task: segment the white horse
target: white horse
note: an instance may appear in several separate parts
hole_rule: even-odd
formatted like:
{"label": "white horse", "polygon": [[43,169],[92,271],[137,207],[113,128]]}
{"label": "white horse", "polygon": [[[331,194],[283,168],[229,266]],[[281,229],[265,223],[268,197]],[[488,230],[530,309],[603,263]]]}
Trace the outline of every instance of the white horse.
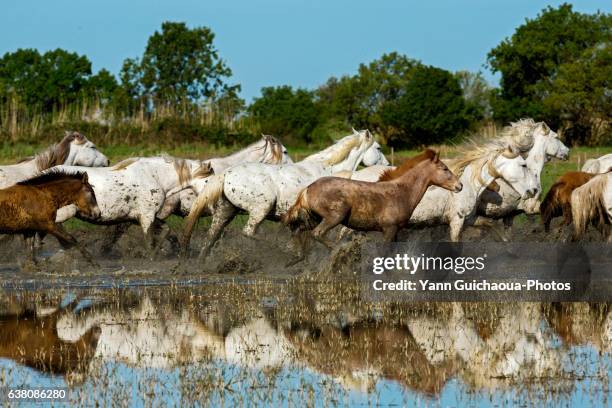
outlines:
{"label": "white horse", "polygon": [[425,194],[413,213],[410,223],[420,225],[429,225],[450,224],[450,240],[454,242],[459,240],[460,234],[465,225],[474,225],[477,205],[481,194],[491,182],[497,179],[503,179],[517,192],[519,196],[526,199],[536,195],[539,189],[538,179],[527,167],[527,163],[520,153],[528,151],[533,145],[533,136],[529,134],[522,134],[518,132],[509,132],[483,145],[476,145],[466,146],[459,155],[460,159],[448,164],[454,173],[460,176],[463,187],[462,191],[458,193],[453,193],[437,187],[430,187]]}
{"label": "white horse", "polygon": [[[180,192],[192,189],[201,190],[207,181],[207,177],[213,173],[213,165],[210,161],[190,160],[163,156],[161,157],[137,158],[127,159],[110,168],[87,169],[65,166],[58,167],[74,170],[87,171],[101,211],[100,217],[95,220],[85,218],[78,214],[75,206],[62,207],[57,213],[56,222],[63,222],[75,216],[95,224],[110,225],[125,223],[136,223],[140,225],[149,245],[149,249],[153,249],[153,237],[150,233],[152,225],[158,220],[166,218],[179,203],[175,200],[181,197]],[[252,144],[235,155],[241,160],[253,160],[274,163],[290,161],[284,146],[273,137],[266,136],[259,141]],[[109,245],[115,242],[124,231],[118,228],[110,237]],[[160,243],[170,231],[166,227],[161,236],[155,240]],[[222,170],[223,159],[214,162]],[[171,196],[172,202],[168,205],[167,198]]]}
{"label": "white horse", "polygon": [[571,202],[572,216],[574,227],[574,239],[581,238],[585,233],[589,225],[595,225],[600,231],[604,237],[608,242],[612,243],[612,209],[612,172],[608,172],[594,177],[586,183],[573,191],[571,195]]}
{"label": "white horse", "polygon": [[103,167],[108,166],[109,160],[104,154],[97,150],[96,146],[83,135],[77,132],[67,132],[62,141],[53,145],[43,152],[12,165],[0,166],[0,188],[5,188],[15,184],[18,182],[32,178],[41,172],[54,166],[63,164],[68,165],[75,165],[89,167]]}
{"label": "white horse", "polygon": [[53,169],[60,169],[67,172],[86,171],[97,199],[100,210],[100,216],[94,220],[77,213],[76,206],[63,207],[59,210],[56,217],[56,222],[63,222],[75,216],[95,224],[108,225],[126,222],[138,223],[141,227],[152,250],[153,237],[149,235],[150,228],[156,220],[156,215],[162,208],[168,193],[175,190],[179,187],[186,187],[209,176],[212,172],[210,165],[198,160],[187,160],[166,156],[162,157],[140,158],[127,159],[110,168],[86,168],[75,166],[57,166]]}
{"label": "white horse", "polygon": [[612,169],[612,153],[611,153],[595,159],[590,159],[586,161],[582,168],[582,172],[595,173],[605,173]]}
{"label": "white horse", "polygon": [[[536,122],[531,119],[524,119],[511,125],[521,132],[529,132],[533,134],[534,143],[526,158],[527,168],[536,176],[540,192],[542,191],[541,182],[541,173],[545,163],[552,158],[567,160],[569,156],[569,148],[560,141],[556,132],[552,131],[544,122]],[[522,212],[529,214],[539,213],[539,203],[538,196],[527,199],[521,198],[514,189],[504,179],[496,181],[500,190],[496,192],[486,189],[482,194],[478,205],[477,214],[488,218],[495,219],[503,218],[505,226],[511,226],[514,217]]]}
{"label": "white horse", "polygon": [[[266,218],[278,219],[293,203],[301,190],[318,178],[346,171],[353,172],[373,145],[374,141],[369,131],[363,130],[343,138],[335,144],[320,152],[312,155],[297,163],[277,166],[266,165],[257,163],[243,164],[231,167],[222,174],[212,176],[207,185],[196,201],[187,219],[183,240],[183,250],[187,250],[192,230],[203,210],[215,204],[212,223],[208,233],[208,239],[200,254],[205,254],[219,237],[224,228],[235,216],[239,210],[248,211],[249,217],[243,231],[246,236],[253,236],[261,222]],[[386,162],[379,148],[373,147],[379,156],[378,160],[371,159],[369,163],[376,164]]]}
{"label": "white horse", "polygon": [[[210,163],[212,169],[215,174],[220,174],[234,164],[256,162],[274,164],[282,164],[293,163],[285,146],[277,139],[272,136],[266,135],[262,135],[262,139],[236,152],[225,157],[207,159],[206,162]],[[172,194],[167,198],[163,208],[157,217],[162,220],[166,219],[169,215],[174,214],[184,217],[188,215],[191,208],[197,196],[193,188],[188,188]]]}
{"label": "white horse", "polygon": [[457,358],[464,363],[468,381],[479,387],[493,388],[500,383],[496,379],[503,378],[517,379],[547,377],[560,374],[562,367],[562,355],[551,339],[550,329],[542,325],[543,317],[540,304],[534,303],[500,304],[503,311],[493,334],[485,340],[477,331],[474,322],[466,316],[460,303],[453,302],[451,315],[444,319],[420,316],[406,318],[406,324],[419,347],[427,359],[435,366],[441,365],[446,361],[455,361]]}

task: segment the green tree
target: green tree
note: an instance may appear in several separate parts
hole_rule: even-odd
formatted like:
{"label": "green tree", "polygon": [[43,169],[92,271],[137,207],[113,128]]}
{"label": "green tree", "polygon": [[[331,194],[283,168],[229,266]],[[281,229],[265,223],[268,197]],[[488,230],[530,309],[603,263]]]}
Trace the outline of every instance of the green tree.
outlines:
{"label": "green tree", "polygon": [[459,82],[450,72],[430,66],[420,66],[415,68],[409,80],[401,90],[401,96],[395,101],[388,102],[382,107],[381,116],[390,145],[398,147],[412,147],[440,143],[456,137],[468,128],[475,115],[474,111],[466,104]]}
{"label": "green tree", "polygon": [[544,119],[554,126],[559,125],[559,119],[547,111],[543,101],[549,93],[554,79],[558,74],[561,66],[580,58],[585,50],[602,43],[609,43],[612,35],[611,15],[602,13],[590,14],[575,12],[570,4],[563,4],[557,8],[547,7],[534,20],[527,19],[525,23],[517,28],[514,34],[489,52],[488,63],[493,72],[501,73],[501,88],[493,105],[495,118],[505,122],[527,116]]}
{"label": "green tree", "polygon": [[313,93],[302,89],[293,90],[290,86],[282,86],[278,87],[263,87],[261,97],[255,99],[249,108],[249,113],[260,125],[262,132],[278,136],[292,138],[297,141],[311,142],[311,133],[318,123],[319,119],[319,111],[314,101]]}
{"label": "green tree", "polygon": [[342,118],[351,126],[381,130],[380,109],[385,103],[396,100],[400,95],[402,89],[410,78],[411,73],[415,67],[419,65],[417,61],[395,52],[384,55],[368,64],[360,64],[357,75],[351,76],[345,76],[339,79],[332,78],[323,86],[317,90],[317,98],[326,118]]}
{"label": "green tree", "polygon": [[101,69],[97,74],[90,77],[86,82],[85,91],[87,95],[95,98],[103,102],[109,102],[119,87],[117,80],[107,69]]}
{"label": "green tree", "polygon": [[229,86],[225,81],[232,75],[231,70],[221,58],[213,43],[215,34],[207,27],[188,28],[185,23],[173,22],[163,22],[161,29],[150,36],[141,60],[127,59],[124,63],[120,76],[127,93],[136,96],[148,95],[155,103],[174,104],[187,101],[196,102],[204,98],[214,98],[231,90],[235,93],[240,89],[238,85]]}
{"label": "green tree", "polygon": [[491,102],[495,91],[484,78],[481,72],[474,73],[467,71],[459,71],[454,74],[458,81],[467,104],[471,107],[476,114],[486,119],[490,119],[493,113],[492,111]]}
{"label": "green tree", "polygon": [[83,97],[88,92],[97,93],[101,90],[93,88],[100,86],[106,89],[112,88],[110,74],[105,70],[92,78],[91,63],[87,57],[83,56],[60,49],[49,51],[41,55],[37,50],[29,49],[20,49],[12,53],[6,53],[0,60],[0,97],[5,99],[16,94],[22,102],[30,106],[40,107],[44,112],[48,112],[59,106],[69,104]]}
{"label": "green tree", "polygon": [[610,124],[610,118],[612,114],[612,93],[610,81],[612,77],[612,43],[602,43],[584,51],[580,57],[575,60],[560,65],[557,73],[548,86],[549,90],[543,100],[545,110],[558,117],[562,121],[565,138],[573,143],[594,145],[612,143],[612,130]]}

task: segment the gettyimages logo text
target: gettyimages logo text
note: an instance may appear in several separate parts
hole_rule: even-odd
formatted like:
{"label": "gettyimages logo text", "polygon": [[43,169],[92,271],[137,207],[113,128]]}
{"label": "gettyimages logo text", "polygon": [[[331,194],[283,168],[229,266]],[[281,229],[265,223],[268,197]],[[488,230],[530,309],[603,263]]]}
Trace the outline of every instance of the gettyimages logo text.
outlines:
{"label": "gettyimages logo text", "polygon": [[419,256],[413,256],[406,253],[388,257],[375,257],[372,261],[372,273],[379,275],[387,271],[404,271],[412,275],[419,271],[442,271],[453,272],[460,275],[468,271],[482,271],[485,267],[486,255],[475,257],[470,256],[460,257],[425,256],[423,253]]}

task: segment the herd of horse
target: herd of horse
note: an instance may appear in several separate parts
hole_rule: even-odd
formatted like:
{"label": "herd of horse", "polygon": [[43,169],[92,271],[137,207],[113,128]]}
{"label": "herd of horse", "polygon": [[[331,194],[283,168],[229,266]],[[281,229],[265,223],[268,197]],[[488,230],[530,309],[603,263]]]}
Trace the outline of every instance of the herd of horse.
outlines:
{"label": "herd of horse", "polygon": [[[505,240],[494,221],[502,219],[508,228],[518,213],[540,214],[547,231],[552,218],[563,215],[566,224],[574,223],[574,239],[580,238],[592,223],[611,243],[612,197],[612,154],[587,161],[581,171],[564,174],[553,186],[540,204],[542,168],[551,158],[568,160],[569,150],[545,123],[523,118],[504,128],[498,136],[485,141],[469,143],[458,149],[457,158],[442,161],[435,151],[427,149],[396,167],[391,166],[369,130],[356,130],[327,148],[294,163],[279,139],[268,136],[227,157],[204,160],[193,160],[166,156],[129,158],[110,167],[108,158],[79,132],[68,132],[62,141],[43,152],[13,165],[0,166],[0,234],[23,234],[28,244],[32,260],[36,260],[36,251],[46,233],[55,236],[63,247],[80,245],[60,224],[73,217],[101,225],[137,223],[141,227],[148,247],[153,253],[170,231],[164,220],[172,214],[187,217],[181,242],[183,253],[187,253],[193,229],[201,215],[213,216],[200,256],[206,257],[225,228],[239,212],[249,214],[243,233],[252,238],[264,219],[282,221],[300,236],[310,229],[314,238],[328,246],[334,245],[326,237],[328,231],[339,225],[360,231],[382,231],[385,241],[394,241],[400,229],[420,225],[450,225],[450,241],[458,241],[465,226],[489,226]],[[84,247],[78,246],[84,256],[91,261],[91,256]],[[114,240],[125,230],[118,228]]]}

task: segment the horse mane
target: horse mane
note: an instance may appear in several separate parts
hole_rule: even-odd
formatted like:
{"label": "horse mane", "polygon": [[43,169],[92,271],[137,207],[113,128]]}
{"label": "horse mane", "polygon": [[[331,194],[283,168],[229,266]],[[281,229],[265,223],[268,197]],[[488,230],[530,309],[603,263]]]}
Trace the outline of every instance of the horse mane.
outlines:
{"label": "horse mane", "polygon": [[427,160],[431,160],[435,157],[436,153],[433,149],[427,149],[419,154],[413,157],[406,160],[399,166],[394,169],[388,169],[383,172],[377,181],[389,181],[399,177],[414,167],[421,162]]}
{"label": "horse mane", "polygon": [[70,180],[77,180],[81,181],[83,176],[84,172],[78,172],[68,173],[59,169],[53,169],[43,173],[34,177],[17,183],[17,185],[24,185],[35,186],[49,183],[57,181]]}
{"label": "horse mane", "polygon": [[346,136],[341,139],[332,145],[321,151],[313,154],[302,160],[305,161],[319,161],[323,162],[327,165],[334,165],[344,160],[353,149],[360,145],[361,135],[358,131],[350,135]]}
{"label": "horse mane", "polygon": [[550,133],[550,129],[545,122],[536,122],[531,118],[523,118],[515,122],[510,122],[510,125],[503,127],[500,133],[499,137],[506,137],[513,141],[516,147],[522,152],[530,150],[534,143],[530,142],[529,138],[533,138],[535,131],[538,127],[543,127]]}
{"label": "horse mane", "polygon": [[214,171],[210,163],[211,162],[206,162],[202,161],[199,167],[192,173],[191,177],[195,179],[196,178],[205,178],[215,173],[214,172]]}
{"label": "horse mane", "polygon": [[[179,183],[183,186],[187,184],[192,178],[202,178],[210,176],[213,172],[212,168],[209,162],[201,162],[200,166],[192,173],[189,165],[186,159],[175,157],[163,152],[161,155],[157,157],[162,159],[167,163],[173,165],[179,179]],[[144,158],[140,157],[134,157],[123,160],[112,167],[112,171],[119,171],[124,169]],[[149,158],[154,159],[155,157]]]}
{"label": "horse mane", "polygon": [[[264,149],[264,155],[266,151],[269,147],[272,155],[272,164],[277,164],[281,162],[283,154],[281,142],[276,138],[274,136],[262,134],[262,140],[264,141],[264,145],[260,147],[255,147],[257,149]],[[253,147],[260,141],[253,143],[248,147]]]}
{"label": "horse mane", "polygon": [[[533,147],[534,141],[533,131],[539,124],[530,119],[521,119],[521,120],[503,128],[500,135],[483,143],[473,138],[457,150],[459,158],[450,163],[449,167],[457,176],[461,176],[468,166],[472,166],[476,170],[473,175],[474,178],[480,180],[480,174],[485,165],[491,167],[494,160],[500,155],[509,158],[517,157],[521,153],[525,153]],[[506,151],[508,146],[512,146],[520,152],[513,154]]]}
{"label": "horse mane", "polygon": [[113,171],[117,171],[125,169],[132,164],[140,160],[140,157],[135,157],[133,158],[128,158],[121,161],[114,165],[111,169]]}
{"label": "horse mane", "polygon": [[182,186],[188,183],[191,179],[191,171],[185,159],[172,157],[173,156],[167,156],[163,155],[164,159],[168,162],[172,164],[177,175],[179,179],[179,184]]}
{"label": "horse mane", "polygon": [[31,158],[22,159],[19,163],[30,160],[35,160],[38,171],[43,171],[55,166],[64,164],[68,156],[70,149],[70,145],[73,141],[77,144],[84,144],[87,140],[85,136],[75,131],[67,131],[63,139],[58,143],[51,146],[41,153],[38,154]]}

